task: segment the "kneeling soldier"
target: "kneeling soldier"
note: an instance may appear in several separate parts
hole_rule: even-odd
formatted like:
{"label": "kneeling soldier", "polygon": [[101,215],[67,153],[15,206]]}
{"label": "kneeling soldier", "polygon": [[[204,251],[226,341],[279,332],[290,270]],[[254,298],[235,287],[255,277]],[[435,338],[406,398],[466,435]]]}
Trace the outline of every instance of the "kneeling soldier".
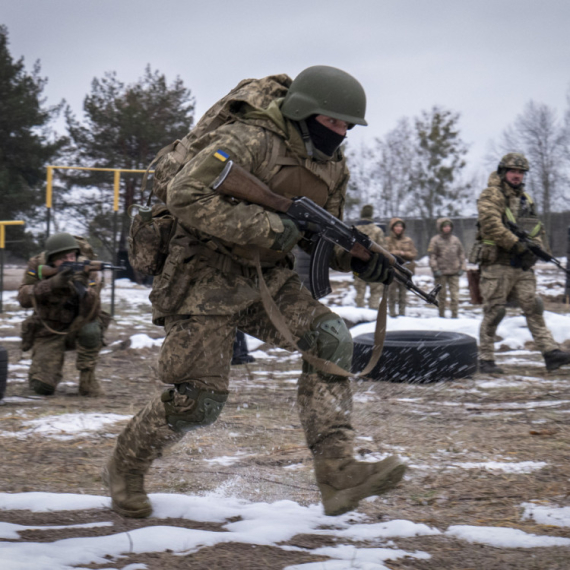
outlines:
{"label": "kneeling soldier", "polygon": [[33,314],[22,323],[22,350],[32,350],[32,362],[29,372],[29,386],[35,393],[42,395],[52,395],[62,378],[65,351],[77,349],[76,367],[80,372],[79,394],[83,396],[101,396],[103,392],[94,374],[98,355],[103,345],[103,333],[108,323],[107,315],[100,308],[100,296],[101,283],[85,272],[75,272],[70,268],[65,268],[64,263],[87,259],[79,256],[80,247],[76,239],[68,233],[58,233],[47,239],[45,251],[29,260],[28,266],[18,292],[18,301],[23,308],[34,308]]}

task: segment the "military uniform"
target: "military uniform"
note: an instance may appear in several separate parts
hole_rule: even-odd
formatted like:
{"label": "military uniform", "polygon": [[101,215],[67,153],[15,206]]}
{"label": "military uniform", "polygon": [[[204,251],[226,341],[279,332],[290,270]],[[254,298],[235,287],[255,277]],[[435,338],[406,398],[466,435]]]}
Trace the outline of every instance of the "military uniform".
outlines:
{"label": "military uniform", "polygon": [[[103,345],[103,333],[109,321],[100,308],[100,294],[101,284],[98,280],[83,273],[75,274],[70,282],[62,288],[57,286],[56,275],[46,278],[43,274],[43,267],[51,265],[47,251],[29,259],[28,265],[18,292],[18,301],[23,308],[34,308],[33,314],[22,324],[23,350],[32,350],[32,362],[29,372],[29,386],[40,394],[47,395],[52,394],[61,380],[65,351],[76,349],[76,367],[80,371],[79,394],[97,396],[103,393],[95,376],[95,369],[98,355]],[[79,257],[80,262],[87,258]]]}
{"label": "military uniform", "polygon": [[429,264],[435,278],[435,283],[443,285],[439,296],[439,317],[445,317],[447,289],[449,289],[451,316],[456,319],[458,315],[459,289],[459,277],[466,269],[465,251],[460,241],[451,231],[447,233],[442,230],[443,226],[449,224],[453,229],[453,224],[449,218],[439,218],[436,224],[439,233],[432,237],[428,246]]}
{"label": "military uniform", "polygon": [[[224,197],[210,188],[227,160],[232,160],[269,186],[275,193],[287,196],[305,195],[337,217],[342,219],[348,176],[345,160],[339,149],[330,157],[309,146],[295,124],[284,115],[286,102],[275,100],[263,107],[241,102],[230,102],[233,119],[194,141],[189,161],[167,186],[167,206],[179,221],[162,274],[154,280],[151,296],[154,323],[164,325],[167,334],[159,355],[158,374],[163,383],[175,386],[154,397],[128,424],[119,437],[105,476],[109,482],[115,510],[127,516],[140,517],[150,515],[151,507],[143,487],[143,478],[152,461],[187,432],[215,422],[228,398],[230,363],[236,328],[269,343],[291,349],[263,309],[255,259],[259,259],[263,276],[272,297],[299,346],[348,370],[352,355],[352,342],[344,321],[312,297],[294,270],[291,252],[275,250],[275,242],[285,233],[285,219],[259,206]],[[350,475],[356,463],[353,459],[354,430],[350,418],[352,399],[349,379],[320,373],[305,361],[298,385],[298,408],[307,443],[315,458],[318,481],[328,514],[343,512],[356,505],[363,492],[339,503],[339,494],[332,489],[339,484],[335,474],[342,467]],[[339,270],[351,270],[351,256],[336,250],[330,265]],[[275,76],[259,81],[258,92],[271,91]],[[385,465],[372,464],[376,479]],[[301,105],[290,105],[288,117],[297,113]],[[337,468],[334,474],[325,473],[331,461]],[[392,483],[395,467],[390,463],[389,470]],[[398,481],[404,470],[397,466]],[[353,479],[362,479],[364,471]]]}
{"label": "military uniform", "polygon": [[[400,218],[395,217],[390,220],[388,236],[386,238],[386,247],[391,254],[397,255],[403,259],[406,267],[413,271],[416,268],[413,262],[417,256],[417,250],[412,239],[405,235],[405,222]],[[405,315],[407,290],[404,284],[395,281],[389,286],[388,293],[389,312],[391,317],[401,316]],[[404,225],[404,230],[398,235],[392,230],[397,223]],[[396,307],[398,304],[398,311]]]}
{"label": "military uniform", "polygon": [[514,188],[500,175],[502,163],[506,164],[502,169],[511,168],[528,171],[528,163],[523,156],[513,153],[504,157],[497,172],[491,173],[487,187],[480,196],[477,203],[479,232],[478,236],[479,260],[481,271],[480,287],[483,299],[483,318],[480,328],[480,362],[494,364],[494,344],[497,327],[505,315],[507,301],[515,302],[522,310],[535,343],[549,364],[548,357],[559,353],[559,345],[554,340],[544,321],[542,300],[536,295],[536,280],[532,266],[536,258],[529,252],[518,254],[515,249],[520,245],[519,239],[504,225],[507,220],[513,221],[531,234],[540,246],[542,229],[532,198],[524,192],[524,185]]}
{"label": "military uniform", "polygon": [[[353,284],[356,291],[355,303],[357,307],[365,307],[365,297],[367,286],[370,288],[370,295],[368,301],[368,306],[373,309],[378,309],[380,300],[384,287],[381,283],[368,283],[356,277]],[[362,208],[361,219],[354,225],[358,230],[367,235],[375,242],[384,247],[384,231],[373,221],[372,216],[373,211],[370,206],[370,214],[368,215],[369,210],[365,210],[366,206]]]}

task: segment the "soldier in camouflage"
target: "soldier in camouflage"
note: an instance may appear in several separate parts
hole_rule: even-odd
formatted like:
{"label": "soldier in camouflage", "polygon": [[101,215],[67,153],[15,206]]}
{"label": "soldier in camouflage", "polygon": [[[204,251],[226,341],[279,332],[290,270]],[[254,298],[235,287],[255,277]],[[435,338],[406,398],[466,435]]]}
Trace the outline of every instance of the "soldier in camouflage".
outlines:
{"label": "soldier in camouflage", "polygon": [[[87,258],[80,255],[80,247],[75,237],[67,233],[60,233],[47,238],[45,251],[30,259],[18,292],[18,300],[22,307],[35,309],[33,314],[22,323],[22,350],[32,349],[32,362],[29,372],[29,386],[35,393],[42,395],[52,395],[61,381],[65,350],[77,349],[76,366],[80,372],[79,394],[83,396],[100,396],[104,393],[94,373],[98,355],[103,345],[103,331],[109,323],[100,308],[100,295],[101,283],[92,274],[76,273],[67,268],[49,277],[45,277],[46,267],[59,268],[66,261],[82,261]],[[87,243],[86,248],[92,251]]]}
{"label": "soldier in camouflage", "polygon": [[544,321],[542,299],[536,295],[536,277],[532,268],[537,259],[526,244],[508,229],[505,222],[512,221],[529,232],[536,242],[541,246],[542,225],[536,213],[534,201],[524,190],[524,178],[530,164],[522,154],[510,153],[502,158],[496,172],[491,173],[487,187],[480,196],[477,204],[479,232],[476,245],[481,252],[477,255],[481,270],[480,288],[483,299],[483,320],[480,327],[479,370],[484,373],[504,373],[494,361],[494,340],[497,327],[506,314],[506,305],[508,301],[516,302],[522,310],[535,343],[543,355],[547,370],[555,370],[566,364],[570,364],[570,353],[560,350],[559,344],[555,342]]}
{"label": "soldier in camouflage", "polygon": [[[354,285],[356,292],[355,303],[357,307],[365,307],[365,300],[366,290],[369,285],[370,291],[370,295],[368,301],[368,306],[373,309],[378,309],[381,295],[383,291],[384,287],[381,283],[368,283],[355,276]],[[364,205],[361,211],[361,219],[355,225],[357,229],[368,236],[379,245],[384,246],[384,232],[373,220],[374,209],[372,205]]]}
{"label": "soldier in camouflage", "polygon": [[[304,70],[293,82],[286,76],[273,76],[245,85],[255,85],[257,105],[242,101],[231,101],[231,119],[195,141],[189,161],[167,186],[168,209],[178,218],[178,229],[170,245],[170,252],[161,275],[154,279],[152,294],[153,322],[164,325],[167,334],[159,356],[158,375],[169,387],[138,412],[121,433],[103,475],[109,484],[114,510],[127,517],[146,517],[153,511],[144,487],[144,477],[154,459],[188,432],[209,425],[218,418],[229,395],[230,360],[236,328],[276,346],[288,346],[263,309],[255,259],[259,258],[265,283],[300,348],[348,369],[352,359],[352,339],[343,320],[311,296],[293,269],[292,250],[296,243],[308,247],[304,235],[288,217],[267,211],[262,207],[221,196],[210,188],[229,158],[266,183],[276,193],[289,196],[306,195],[341,219],[349,174],[340,146],[348,130],[356,124],[365,125],[365,92],[352,76],[336,68],[317,66]],[[354,430],[350,419],[352,403],[349,379],[324,373],[305,362],[298,384],[297,406],[307,443],[313,455],[316,475],[326,514],[336,515],[355,508],[363,497],[383,493],[397,484],[406,469],[397,456],[375,463],[364,463],[354,460]],[[373,282],[387,282],[394,276],[385,258],[375,253],[365,267],[357,267],[361,276]],[[338,250],[330,263],[333,268],[346,271],[354,269],[351,257]],[[276,81],[284,86],[284,98],[263,100],[264,93],[273,93]]]}
{"label": "soldier in camouflage", "polygon": [[428,246],[429,264],[434,276],[436,284],[441,284],[442,288],[439,297],[439,317],[445,318],[445,313],[447,289],[449,289],[451,318],[458,318],[459,286],[459,278],[466,270],[465,252],[460,240],[452,234],[453,230],[453,224],[450,218],[439,218],[436,223],[438,234],[432,237]]}
{"label": "soldier in camouflage", "polygon": [[[405,235],[405,222],[401,218],[395,217],[389,221],[389,231],[386,240],[386,247],[391,254],[399,256],[403,261],[405,266],[412,271],[416,268],[413,262],[417,256],[417,250],[412,239]],[[407,288],[403,284],[396,280],[389,288],[388,293],[389,312],[391,317],[404,316],[406,309]]]}

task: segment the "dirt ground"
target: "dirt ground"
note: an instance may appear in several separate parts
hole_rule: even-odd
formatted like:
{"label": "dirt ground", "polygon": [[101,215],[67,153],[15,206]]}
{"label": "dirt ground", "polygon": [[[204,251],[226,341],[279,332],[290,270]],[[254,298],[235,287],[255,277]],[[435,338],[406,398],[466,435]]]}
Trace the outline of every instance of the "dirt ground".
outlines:
{"label": "dirt ground", "polygon": [[[559,506],[570,506],[570,367],[547,374],[539,354],[529,344],[529,352],[506,359],[503,383],[481,375],[451,382],[417,385],[361,381],[354,383],[354,422],[358,435],[358,453],[364,458],[375,454],[398,453],[409,461],[410,468],[403,482],[387,496],[361,504],[359,510],[375,522],[403,519],[444,529],[454,525],[508,527],[543,536],[570,537],[570,528],[536,524],[533,520],[522,520],[522,503],[533,501]],[[151,467],[146,491],[198,494],[224,486],[233,496],[267,502],[288,498],[305,505],[319,502],[311,461],[295,409],[296,373],[301,368],[300,358],[274,358],[232,368],[232,393],[220,420],[210,427],[190,434]],[[106,397],[89,399],[77,396],[77,375],[71,355],[66,359],[64,382],[52,398],[35,397],[24,382],[9,382],[6,396],[10,401],[0,408],[0,431],[19,431],[23,412],[27,419],[72,412],[135,413],[161,386],[155,377],[154,362],[159,348],[131,349],[125,342],[112,345],[101,357],[98,373],[106,391]],[[38,437],[2,438],[2,492],[14,493],[36,491],[106,495],[100,472],[124,423],[111,424],[97,434],[66,441]],[[432,554],[429,560],[407,558],[383,563],[392,569],[563,570],[570,568],[569,547],[532,548],[496,548],[440,535],[392,539],[395,546],[409,551],[423,550]],[[145,563],[149,569],[281,569],[289,565],[327,560],[310,552],[319,547],[335,544],[336,538],[300,534],[286,543],[303,551],[231,543],[203,549],[186,557],[165,553],[124,556],[120,564]],[[20,540],[44,542],[75,536],[96,536],[165,523],[159,519],[133,520],[123,518],[110,511],[97,510],[82,512],[33,513],[26,511],[2,511],[2,521],[28,525],[65,525],[112,520],[113,527],[26,531]],[[125,341],[133,334],[144,332],[155,338],[163,337],[163,330],[151,325],[148,310],[141,307],[136,319],[125,325],[123,317],[132,317],[132,310],[119,306],[115,323],[108,332],[108,342]],[[490,461],[545,462],[545,468],[529,473],[511,473],[480,468],[462,468],[455,465]],[[167,525],[220,531],[220,525],[169,518]],[[15,341],[4,342],[11,365],[24,358]],[[240,460],[229,467],[207,463],[205,459],[240,455]],[[4,338],[18,335],[16,324],[1,331]],[[566,305],[548,302],[547,309],[567,313]],[[460,311],[472,310],[464,295]],[[334,283],[338,295],[346,283]],[[290,464],[298,469],[282,469]]]}

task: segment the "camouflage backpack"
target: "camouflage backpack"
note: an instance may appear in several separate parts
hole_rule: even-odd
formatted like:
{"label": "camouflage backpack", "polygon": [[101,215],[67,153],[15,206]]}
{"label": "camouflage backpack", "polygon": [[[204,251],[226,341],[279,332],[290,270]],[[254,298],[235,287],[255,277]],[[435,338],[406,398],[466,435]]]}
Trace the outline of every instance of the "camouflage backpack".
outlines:
{"label": "camouflage backpack", "polygon": [[[152,189],[145,206],[134,205],[128,210],[133,220],[128,239],[129,260],[134,269],[148,275],[160,275],[168,253],[169,243],[176,230],[176,219],[165,206],[168,184],[182,168],[195,154],[192,145],[203,136],[224,124],[235,121],[234,114],[244,102],[256,108],[265,108],[275,99],[285,96],[292,81],[287,75],[281,74],[258,79],[247,79],[242,81],[231,91],[208,110],[193,129],[182,140],[177,140],[160,150],[148,167],[143,179],[141,194],[144,196],[150,170],[157,163],[154,173]],[[164,203],[151,205],[152,194]]]}

